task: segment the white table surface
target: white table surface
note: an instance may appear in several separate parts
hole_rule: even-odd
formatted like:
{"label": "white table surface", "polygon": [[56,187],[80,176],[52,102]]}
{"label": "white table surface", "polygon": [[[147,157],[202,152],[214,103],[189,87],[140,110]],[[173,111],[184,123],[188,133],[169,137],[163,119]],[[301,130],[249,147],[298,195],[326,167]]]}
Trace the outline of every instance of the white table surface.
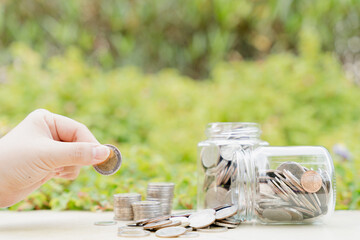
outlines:
{"label": "white table surface", "polygon": [[[95,226],[94,221],[112,220],[113,216],[113,212],[101,212],[97,213],[82,211],[64,211],[60,212],[52,211],[36,211],[20,212],[0,211],[0,240],[17,239],[55,239],[67,240],[74,239],[78,240],[83,239],[89,240],[94,239],[98,240],[111,239],[126,239],[117,237],[117,227],[125,225],[126,222],[119,222],[118,225],[108,226]],[[200,236],[193,239],[240,239],[245,240],[264,239],[291,240],[296,239],[307,240],[311,239],[326,240],[337,239],[341,240],[350,239],[360,239],[360,211],[336,211],[332,217],[326,222],[322,224],[306,225],[262,225],[250,223],[244,223],[235,229],[231,229],[226,232],[218,233],[209,233],[199,232]],[[151,235],[143,238],[146,239],[159,239],[152,232]]]}

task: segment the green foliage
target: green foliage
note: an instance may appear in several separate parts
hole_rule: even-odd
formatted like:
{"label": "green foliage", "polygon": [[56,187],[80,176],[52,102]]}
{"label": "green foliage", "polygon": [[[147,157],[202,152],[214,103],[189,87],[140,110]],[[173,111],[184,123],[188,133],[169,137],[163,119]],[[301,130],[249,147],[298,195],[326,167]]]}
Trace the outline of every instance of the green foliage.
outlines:
{"label": "green foliage", "polygon": [[300,56],[289,54],[276,54],[268,56],[264,61],[243,61],[217,64],[206,81],[197,82],[171,69],[166,69],[154,74],[145,74],[135,67],[123,67],[107,71],[87,64],[78,48],[71,48],[62,56],[53,57],[47,60],[23,44],[14,44],[11,48],[12,63],[1,69],[0,98],[0,133],[4,133],[13,127],[35,108],[42,108],[71,117],[87,125],[100,142],[117,145],[123,153],[123,165],[118,174],[107,177],[99,175],[90,167],[84,167],[77,181],[51,180],[28,198],[9,209],[84,209],[88,210],[111,209],[111,197],[113,193],[136,191],[145,194],[147,181],[172,181],[176,183],[175,208],[190,208],[194,206],[196,191],[196,144],[205,137],[203,132],[207,123],[219,121],[238,121],[259,122],[262,126],[264,139],[275,145],[323,145],[331,150],[334,144],[341,143],[347,146],[355,158],[351,161],[345,161],[333,155],[337,173],[337,209],[360,209],[360,185],[358,178],[360,171],[360,150],[357,143],[360,132],[360,89],[345,77],[340,65],[331,54],[321,53],[314,34],[304,33],[301,38]]}
{"label": "green foliage", "polygon": [[[70,46],[76,46],[85,54],[88,61],[98,63],[103,67],[110,68],[114,66],[135,65],[146,71],[154,72],[165,67],[175,67],[187,75],[197,78],[205,77],[218,62],[225,60],[262,58],[270,53],[290,50],[297,52],[299,35],[303,28],[312,24],[320,37],[319,47],[328,50],[334,49],[334,40],[340,33],[334,34],[334,27],[351,13],[356,17],[360,12],[360,2],[356,0],[331,0],[321,1],[303,0],[299,1],[281,0],[256,1],[240,0],[233,1],[225,0],[193,0],[171,1],[164,0],[148,1],[86,0],[70,1],[54,0],[50,1],[42,0],[35,1],[5,0],[0,6],[0,47],[3,47],[0,61],[8,60],[10,55],[6,50],[15,40],[27,43],[46,56],[62,53]],[[347,31],[353,26],[360,26],[357,18],[341,29],[341,34],[347,37],[351,36],[352,32],[358,33],[357,29]]]}

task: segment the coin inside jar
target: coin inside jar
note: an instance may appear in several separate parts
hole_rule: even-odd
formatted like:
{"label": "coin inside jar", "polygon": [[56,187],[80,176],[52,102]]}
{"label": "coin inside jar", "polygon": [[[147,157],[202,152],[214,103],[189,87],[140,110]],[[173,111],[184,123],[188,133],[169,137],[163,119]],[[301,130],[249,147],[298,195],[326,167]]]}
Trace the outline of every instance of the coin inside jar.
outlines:
{"label": "coin inside jar", "polygon": [[104,145],[110,148],[110,153],[107,159],[103,162],[99,164],[93,166],[95,170],[99,173],[103,175],[111,175],[117,172],[119,169],[121,165],[122,159],[120,151],[114,146],[109,144],[106,144]]}
{"label": "coin inside jar", "polygon": [[312,193],[319,191],[322,186],[322,178],[319,173],[316,172],[311,170],[304,173],[301,178],[301,185],[307,192]]}

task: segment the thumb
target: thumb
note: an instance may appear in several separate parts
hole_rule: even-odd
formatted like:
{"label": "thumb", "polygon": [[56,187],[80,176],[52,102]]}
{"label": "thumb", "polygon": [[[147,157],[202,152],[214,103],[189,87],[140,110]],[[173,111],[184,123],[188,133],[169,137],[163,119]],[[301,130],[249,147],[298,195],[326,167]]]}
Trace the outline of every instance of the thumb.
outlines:
{"label": "thumb", "polygon": [[78,142],[62,142],[54,141],[48,150],[50,154],[48,160],[51,161],[51,165],[57,168],[66,166],[81,165],[81,166],[88,165],[95,165],[100,163],[106,160],[110,153],[110,149],[106,146],[94,143]]}

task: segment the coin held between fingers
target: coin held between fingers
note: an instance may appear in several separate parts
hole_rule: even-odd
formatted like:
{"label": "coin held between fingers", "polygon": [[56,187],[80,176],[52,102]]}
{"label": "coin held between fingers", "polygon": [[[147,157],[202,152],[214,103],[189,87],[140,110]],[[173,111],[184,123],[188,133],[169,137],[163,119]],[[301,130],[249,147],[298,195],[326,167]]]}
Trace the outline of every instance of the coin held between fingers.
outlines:
{"label": "coin held between fingers", "polygon": [[101,145],[94,148],[93,149],[93,156],[94,164],[98,164],[103,162],[109,158],[111,154],[111,151],[109,147],[102,145]]}
{"label": "coin held between fingers", "polygon": [[94,169],[99,173],[103,175],[111,175],[117,172],[119,169],[121,165],[122,159],[120,151],[114,146],[109,144],[106,144],[105,147],[107,147],[110,153],[108,155],[106,160],[100,163],[93,165]]}

